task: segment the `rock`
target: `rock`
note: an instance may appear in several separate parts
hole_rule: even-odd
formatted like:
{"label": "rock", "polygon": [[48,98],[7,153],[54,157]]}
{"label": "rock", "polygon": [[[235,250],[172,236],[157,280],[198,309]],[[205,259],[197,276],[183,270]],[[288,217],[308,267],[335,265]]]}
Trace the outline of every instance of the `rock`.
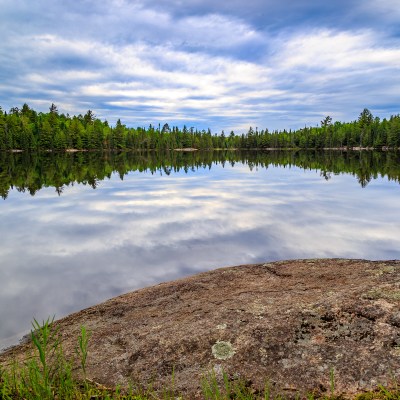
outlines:
{"label": "rock", "polygon": [[[85,326],[91,333],[87,370],[89,378],[106,386],[113,386],[118,383],[128,386],[130,382],[150,383],[155,387],[170,386],[173,370],[176,390],[192,399],[200,396],[201,377],[212,371],[219,377],[224,371],[230,379],[242,378],[256,391],[264,389],[267,380],[273,392],[293,397],[298,393],[330,391],[330,376],[333,371],[335,382],[335,394],[351,395],[358,392],[375,388],[377,384],[391,385],[400,375],[400,261],[376,261],[333,259],[317,260],[297,260],[224,268],[129,293],[71,315],[56,322],[62,335],[66,353],[73,356],[81,325]],[[4,363],[15,355],[20,358],[29,348],[29,344],[22,344],[0,355],[0,363]]]}

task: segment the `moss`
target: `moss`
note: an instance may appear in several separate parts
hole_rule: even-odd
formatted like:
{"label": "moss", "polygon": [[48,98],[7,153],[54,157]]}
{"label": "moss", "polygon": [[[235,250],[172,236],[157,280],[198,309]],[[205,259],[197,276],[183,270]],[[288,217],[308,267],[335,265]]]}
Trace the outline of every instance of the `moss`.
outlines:
{"label": "moss", "polygon": [[362,297],[371,300],[375,300],[379,299],[392,300],[399,301],[400,299],[400,290],[392,290],[386,289],[388,290],[378,289],[373,289],[362,295]]}
{"label": "moss", "polygon": [[212,354],[213,354],[215,358],[219,359],[224,360],[231,358],[235,353],[235,352],[231,344],[231,343],[223,341],[217,341],[212,347]]}

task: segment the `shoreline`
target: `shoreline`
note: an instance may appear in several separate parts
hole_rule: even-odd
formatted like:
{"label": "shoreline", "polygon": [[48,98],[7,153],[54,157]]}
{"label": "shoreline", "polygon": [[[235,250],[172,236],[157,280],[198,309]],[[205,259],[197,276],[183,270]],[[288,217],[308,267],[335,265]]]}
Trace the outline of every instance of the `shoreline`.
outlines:
{"label": "shoreline", "polygon": [[386,146],[380,148],[370,147],[363,147],[356,146],[352,147],[340,147],[308,148],[302,148],[298,147],[288,148],[275,148],[271,147],[263,148],[181,148],[159,149],[137,149],[133,148],[111,149],[81,149],[69,148],[61,150],[30,149],[28,150],[19,149],[1,150],[0,151],[4,153],[39,153],[43,152],[48,153],[68,153],[91,152],[101,152],[105,153],[110,152],[116,153],[125,152],[138,152],[142,153],[149,152],[167,152],[171,151],[182,152],[190,152],[203,151],[207,152],[212,151],[240,151],[244,152],[249,151],[312,151],[316,152],[321,151],[341,151],[345,152],[350,151],[379,151],[389,152],[391,151],[396,152],[400,151],[400,147],[395,147],[393,148]]}

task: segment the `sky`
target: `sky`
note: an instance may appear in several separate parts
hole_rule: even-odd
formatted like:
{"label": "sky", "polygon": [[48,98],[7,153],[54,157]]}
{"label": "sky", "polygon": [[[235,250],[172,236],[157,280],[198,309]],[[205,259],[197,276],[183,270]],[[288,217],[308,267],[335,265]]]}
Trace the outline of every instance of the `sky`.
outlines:
{"label": "sky", "polygon": [[193,127],[198,129],[242,133],[251,126],[260,129],[291,129],[317,125],[328,114],[336,121],[356,120],[363,108],[369,108],[374,116],[385,117],[399,113],[400,79],[400,9],[398,0],[337,0],[330,2],[318,0],[140,0],[73,1],[69,0],[0,0],[0,106],[6,111],[15,106],[21,107],[25,102],[37,111],[47,112],[51,103],[55,103],[60,111],[72,115],[83,114],[90,109],[99,118],[114,124],[119,117],[124,124],[131,127],[164,124]]}

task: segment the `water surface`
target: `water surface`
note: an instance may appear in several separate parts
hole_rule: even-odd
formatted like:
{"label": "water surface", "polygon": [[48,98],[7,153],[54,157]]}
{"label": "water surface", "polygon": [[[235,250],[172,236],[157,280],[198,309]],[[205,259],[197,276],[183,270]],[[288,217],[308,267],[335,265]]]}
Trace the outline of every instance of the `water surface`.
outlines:
{"label": "water surface", "polygon": [[282,155],[217,153],[204,155],[183,154],[166,156],[133,154],[100,156],[91,154],[30,156],[24,155],[4,156],[0,163],[0,187],[4,200],[0,204],[0,261],[0,280],[2,284],[0,295],[0,348],[15,342],[29,329],[33,317],[42,320],[54,315],[58,318],[122,293],[153,284],[224,266],[296,258],[343,257],[347,258],[390,259],[400,258],[400,196],[398,155],[324,154]]}

